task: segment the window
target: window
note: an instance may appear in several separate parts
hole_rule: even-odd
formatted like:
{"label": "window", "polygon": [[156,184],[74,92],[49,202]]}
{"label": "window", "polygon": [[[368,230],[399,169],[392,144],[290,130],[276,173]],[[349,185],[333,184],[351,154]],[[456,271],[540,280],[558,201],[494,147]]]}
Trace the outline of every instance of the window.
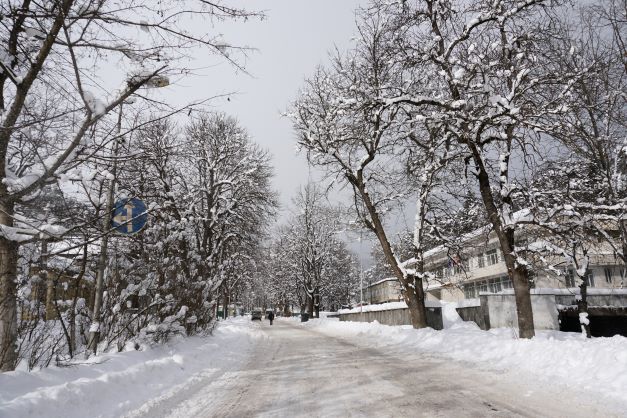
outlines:
{"label": "window", "polygon": [[604,270],[605,277],[606,283],[611,284],[612,282],[612,268],[608,267],[605,267]]}
{"label": "window", "polygon": [[[575,287],[579,285],[578,281],[574,279],[576,279],[575,273],[573,269],[569,269],[565,271],[565,281],[566,287]],[[588,273],[584,277],[585,282],[588,287],[595,287],[595,283],[594,274],[592,270],[588,270]]]}
{"label": "window", "polygon": [[502,276],[501,278],[500,276],[501,285],[503,289],[512,289],[513,287],[511,280],[508,276]]}
{"label": "window", "polygon": [[463,261],[459,261],[455,264],[454,269],[454,273],[457,274],[461,274],[465,273],[469,271],[469,263],[468,259]]}
{"label": "window", "polygon": [[469,299],[478,297],[477,296],[476,291],[476,287],[472,284],[467,284],[463,286],[463,289],[465,298]]}
{"label": "window", "polygon": [[495,279],[493,279],[489,280],[488,285],[489,291],[493,293],[497,293],[501,291],[502,289],[500,277]]}
{"label": "window", "polygon": [[567,288],[570,288],[575,287],[574,273],[572,269],[567,269],[565,272],[565,284]]}
{"label": "window", "polygon": [[478,266],[480,268],[486,267],[485,266],[485,260],[483,254],[479,254],[477,258]]}
{"label": "window", "polygon": [[498,263],[498,257],[497,250],[495,249],[488,251],[484,254],[486,254],[487,262],[488,265],[493,265]]}
{"label": "window", "polygon": [[487,281],[481,281],[477,283],[478,291],[479,293],[484,292],[488,292],[488,285]]}

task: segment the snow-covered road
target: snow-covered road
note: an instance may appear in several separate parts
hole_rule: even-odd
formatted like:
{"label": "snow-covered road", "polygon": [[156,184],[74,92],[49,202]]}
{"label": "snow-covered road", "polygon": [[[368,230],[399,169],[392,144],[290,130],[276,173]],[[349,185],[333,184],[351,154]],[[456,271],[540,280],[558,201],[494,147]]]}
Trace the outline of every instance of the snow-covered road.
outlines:
{"label": "snow-covered road", "polygon": [[324,328],[304,327],[297,322],[278,320],[271,328],[267,321],[256,325],[268,338],[259,338],[248,358],[236,368],[208,375],[148,403],[128,416],[137,417],[334,417],[360,416],[371,417],[429,417],[496,416],[569,417],[620,416],[616,411],[608,411],[577,393],[555,386],[521,384],[510,374],[499,375],[479,369],[475,366],[406,350],[382,350],[324,333]]}
{"label": "snow-covered road", "polygon": [[467,416],[594,417],[627,416],[626,377],[627,339],[620,337],[586,340],[572,334],[543,332],[532,340],[516,340],[505,329],[482,331],[472,324],[451,322],[445,331],[384,326],[375,323],[341,322],[331,319],[314,320],[304,324],[290,319],[280,319],[271,327],[267,321],[253,323],[248,316],[221,321],[212,336],[178,337],[167,344],[102,354],[85,361],[78,359],[68,367],[53,367],[31,372],[21,370],[0,374],[0,418],[23,418],[40,417],[61,418],[228,417],[328,417],[363,416],[368,417]]}

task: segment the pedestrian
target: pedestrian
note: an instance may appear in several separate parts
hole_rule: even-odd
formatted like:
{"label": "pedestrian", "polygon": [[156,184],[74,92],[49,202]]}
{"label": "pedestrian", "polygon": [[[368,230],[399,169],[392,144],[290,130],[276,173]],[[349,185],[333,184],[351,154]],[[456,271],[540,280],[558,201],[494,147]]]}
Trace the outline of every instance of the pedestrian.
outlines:
{"label": "pedestrian", "polygon": [[270,322],[270,326],[271,325],[273,324],[274,316],[275,318],[274,311],[270,311],[268,314],[268,318]]}

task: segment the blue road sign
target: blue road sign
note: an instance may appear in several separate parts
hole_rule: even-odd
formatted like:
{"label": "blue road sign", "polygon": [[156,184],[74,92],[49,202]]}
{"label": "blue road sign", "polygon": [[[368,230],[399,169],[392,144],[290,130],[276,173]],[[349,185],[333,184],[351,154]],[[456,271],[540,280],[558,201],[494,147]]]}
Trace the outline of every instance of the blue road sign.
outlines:
{"label": "blue road sign", "polygon": [[145,226],[148,217],[146,205],[140,199],[134,198],[120,199],[115,203],[111,223],[117,232],[129,235],[137,233]]}

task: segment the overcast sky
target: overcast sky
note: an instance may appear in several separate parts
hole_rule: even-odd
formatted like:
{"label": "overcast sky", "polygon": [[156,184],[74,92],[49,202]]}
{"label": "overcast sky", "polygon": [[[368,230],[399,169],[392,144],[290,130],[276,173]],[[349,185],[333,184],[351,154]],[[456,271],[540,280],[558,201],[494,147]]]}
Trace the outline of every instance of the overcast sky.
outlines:
{"label": "overcast sky", "polygon": [[[191,62],[178,64],[194,69],[192,75],[171,76],[171,85],[165,88],[142,91],[145,95],[177,107],[216,96],[223,96],[209,101],[209,108],[235,117],[255,141],[270,152],[275,169],[274,188],[279,192],[282,211],[279,222],[284,220],[292,200],[299,188],[307,183],[310,173],[305,157],[297,154],[295,136],[290,120],[281,116],[295,99],[306,78],[310,77],[319,65],[328,63],[328,52],[337,47],[340,51],[350,48],[355,31],[355,9],[367,5],[367,0],[229,0],[228,5],[266,13],[263,20],[208,22],[199,18],[189,22],[191,32],[197,34],[220,35],[227,44],[253,48],[243,62],[247,73],[240,71],[213,52],[200,48],[191,52]],[[105,90],[114,91],[127,70],[114,62],[102,66],[103,78],[108,82]],[[372,243],[368,234],[363,234],[364,242],[358,242],[354,236],[342,236],[359,256],[365,268],[370,263],[369,250]],[[351,192],[346,190],[333,195],[332,200],[341,199]],[[180,125],[187,123],[187,115],[179,115]],[[313,181],[320,177],[313,169],[311,174]],[[239,56],[234,52],[233,59]]]}
{"label": "overcast sky", "polygon": [[243,22],[228,21],[216,24],[215,31],[222,34],[225,41],[232,45],[247,46],[257,49],[249,53],[245,66],[250,75],[236,71],[232,65],[200,51],[191,66],[204,67],[195,72],[199,75],[177,80],[167,94],[175,95],[177,100],[199,99],[229,92],[238,92],[228,97],[215,99],[211,104],[214,109],[236,117],[248,131],[253,139],[272,154],[276,175],[274,181],[275,188],[280,192],[283,208],[287,207],[300,186],[307,182],[308,170],[305,158],[296,154],[295,135],[289,120],[281,116],[303,85],[305,78],[313,74],[317,65],[327,62],[327,53],[336,45],[341,49],[347,48],[355,31],[355,10],[359,4],[366,4],[365,0],[251,0],[227,3],[244,5],[248,10],[264,10],[267,17],[261,21],[254,19]]}

